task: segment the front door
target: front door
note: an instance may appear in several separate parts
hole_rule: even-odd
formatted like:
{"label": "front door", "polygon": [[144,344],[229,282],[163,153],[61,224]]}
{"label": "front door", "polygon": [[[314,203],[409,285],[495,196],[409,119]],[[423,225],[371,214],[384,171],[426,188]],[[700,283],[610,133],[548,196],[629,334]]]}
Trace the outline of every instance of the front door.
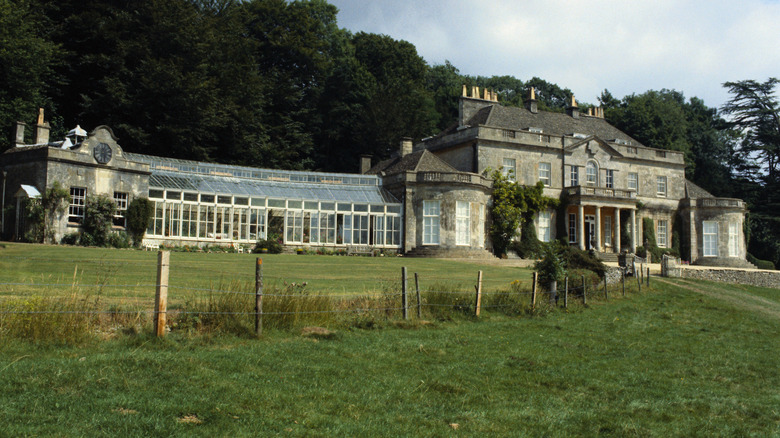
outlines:
{"label": "front door", "polygon": [[585,215],[585,246],[586,250],[590,250],[590,249],[595,247],[595,230],[596,220],[594,215]]}

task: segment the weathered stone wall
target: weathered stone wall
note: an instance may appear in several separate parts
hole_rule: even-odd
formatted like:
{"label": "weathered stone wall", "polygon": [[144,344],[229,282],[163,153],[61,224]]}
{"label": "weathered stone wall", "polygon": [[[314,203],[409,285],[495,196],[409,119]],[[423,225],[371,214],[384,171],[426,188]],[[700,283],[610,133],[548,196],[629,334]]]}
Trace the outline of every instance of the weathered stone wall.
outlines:
{"label": "weathered stone wall", "polygon": [[706,280],[749,285],[780,289],[780,271],[756,270],[749,270],[722,268],[710,268],[706,269],[696,268],[688,268],[682,267],[679,271],[681,278],[686,278]]}

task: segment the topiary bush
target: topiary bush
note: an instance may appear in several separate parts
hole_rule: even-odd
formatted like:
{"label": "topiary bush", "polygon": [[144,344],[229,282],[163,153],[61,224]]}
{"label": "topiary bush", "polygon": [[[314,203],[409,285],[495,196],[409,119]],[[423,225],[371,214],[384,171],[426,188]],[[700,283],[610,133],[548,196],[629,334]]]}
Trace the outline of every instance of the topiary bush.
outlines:
{"label": "topiary bush", "polygon": [[269,239],[261,240],[257,242],[254,252],[259,254],[263,249],[267,249],[269,254],[280,254],[283,250],[283,245],[276,239],[271,238]]}
{"label": "topiary bush", "polygon": [[747,253],[747,261],[756,266],[758,269],[775,270],[776,268],[775,264],[771,261],[758,259],[750,253]]}
{"label": "topiary bush", "polygon": [[97,195],[95,196],[87,196],[85,203],[84,218],[82,225],[82,231],[81,241],[84,246],[107,246],[114,215],[116,211],[116,205],[112,199],[104,195]]}
{"label": "topiary bush", "polygon": [[514,250],[522,259],[533,259],[538,258],[543,255],[542,243],[538,240],[535,225],[533,220],[527,220],[522,224],[520,240],[521,241],[510,244],[510,249]]}
{"label": "topiary bush", "polygon": [[135,247],[140,247],[142,241],[145,233],[149,226],[154,210],[154,203],[146,198],[134,198],[129,204],[126,212],[127,226],[127,232]]}

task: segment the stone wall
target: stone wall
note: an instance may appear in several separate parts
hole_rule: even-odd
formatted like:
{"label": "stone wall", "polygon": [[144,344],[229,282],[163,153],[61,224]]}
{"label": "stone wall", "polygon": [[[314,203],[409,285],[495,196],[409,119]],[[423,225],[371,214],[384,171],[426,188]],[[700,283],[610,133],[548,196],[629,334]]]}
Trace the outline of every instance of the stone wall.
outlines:
{"label": "stone wall", "polygon": [[[740,284],[780,289],[780,271],[731,269],[725,268],[711,268],[707,269],[682,267],[674,271],[675,275],[679,271],[679,277],[684,278],[697,279]],[[669,276],[673,276],[672,271]]]}

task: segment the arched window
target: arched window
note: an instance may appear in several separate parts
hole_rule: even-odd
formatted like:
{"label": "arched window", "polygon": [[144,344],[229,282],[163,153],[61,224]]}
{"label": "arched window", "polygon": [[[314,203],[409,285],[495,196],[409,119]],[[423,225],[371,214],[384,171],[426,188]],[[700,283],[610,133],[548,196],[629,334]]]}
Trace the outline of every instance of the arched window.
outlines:
{"label": "arched window", "polygon": [[587,185],[592,186],[598,186],[598,166],[595,161],[587,161],[586,170],[586,179]]}

